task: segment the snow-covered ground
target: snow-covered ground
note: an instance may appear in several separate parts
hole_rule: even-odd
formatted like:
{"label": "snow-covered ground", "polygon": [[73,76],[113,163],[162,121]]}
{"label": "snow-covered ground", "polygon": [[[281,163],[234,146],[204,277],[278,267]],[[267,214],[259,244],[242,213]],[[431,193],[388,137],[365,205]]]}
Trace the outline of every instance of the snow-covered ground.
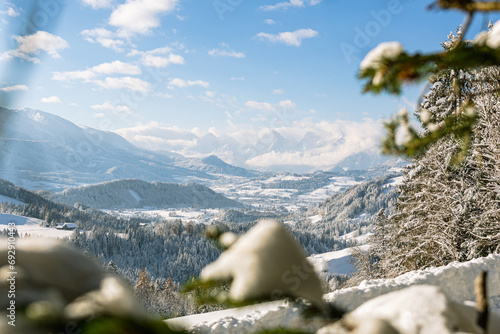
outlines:
{"label": "snow-covered ground", "polygon": [[29,235],[35,237],[58,238],[63,238],[68,237],[74,232],[72,231],[58,230],[54,227],[45,227],[45,222],[39,219],[9,214],[0,214],[0,230],[4,230],[7,229],[10,222],[14,222],[19,235],[24,236]]}
{"label": "snow-covered ground", "polygon": [[218,209],[194,209],[190,208],[174,209],[151,209],[145,208],[143,209],[135,209],[113,210],[103,210],[103,211],[113,215],[127,218],[132,217],[143,218],[155,220],[168,221],[172,222],[176,220],[181,220],[182,222],[205,223],[210,223],[220,210]]}
{"label": "snow-covered ground", "polygon": [[0,203],[4,203],[6,202],[10,204],[19,205],[25,205],[25,203],[16,199],[11,198],[6,196],[0,195]]}
{"label": "snow-covered ground", "polygon": [[309,193],[298,196],[299,201],[310,204],[315,204],[325,200],[333,195],[342,191],[348,188],[362,183],[362,182],[354,180],[354,177],[330,177],[330,183],[324,186]]}
{"label": "snow-covered ground", "polygon": [[280,206],[286,207],[290,211],[294,212],[301,208],[310,207],[349,187],[362,183],[361,181],[357,181],[352,177],[331,177],[327,183],[321,187],[312,191],[303,193],[297,189],[285,188],[268,188],[269,185],[285,181],[302,181],[306,182],[309,180],[314,181],[310,175],[299,175],[280,174],[265,178],[252,179],[237,177],[231,177],[227,176],[210,182],[209,187],[215,191],[221,193],[227,197],[256,207],[269,208]]}
{"label": "snow-covered ground", "polygon": [[[393,279],[365,281],[356,287],[338,290],[324,296],[325,300],[348,310],[354,310],[367,301],[392,292],[402,290],[408,287],[422,284],[437,286],[450,300],[461,304],[466,302],[470,305],[475,299],[473,282],[480,272],[484,270],[488,270],[488,296],[491,310],[498,316],[500,308],[500,255],[490,255],[490,256],[461,263],[455,262],[446,266],[410,272]],[[168,320],[166,322],[179,326],[184,326],[198,333],[248,333],[258,331],[266,328],[289,327],[296,327],[306,322],[301,316],[298,308],[291,305],[277,303],[269,304],[243,309],[234,309]],[[411,317],[416,315],[411,313],[405,315],[407,323],[413,321]],[[419,294],[407,294],[413,298],[417,298]],[[412,300],[407,300],[406,304],[412,305]],[[390,306],[397,309],[398,304]],[[369,313],[377,310],[368,311]],[[442,316],[446,314],[438,314]]]}
{"label": "snow-covered ground", "polygon": [[[331,274],[352,274],[357,269],[351,264],[350,260],[352,248],[346,248],[339,251],[335,251],[319,254],[312,255],[308,258],[312,263],[317,271],[320,272],[326,270]],[[363,250],[368,250],[369,245],[363,245],[359,247]]]}

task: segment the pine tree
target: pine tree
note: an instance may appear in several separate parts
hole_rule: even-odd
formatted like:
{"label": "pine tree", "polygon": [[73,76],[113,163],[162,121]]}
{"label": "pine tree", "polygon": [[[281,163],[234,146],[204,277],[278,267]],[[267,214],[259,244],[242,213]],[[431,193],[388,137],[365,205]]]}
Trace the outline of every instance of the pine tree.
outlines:
{"label": "pine tree", "polygon": [[[446,70],[441,72],[432,79],[430,91],[415,115],[422,120],[426,133],[456,111],[466,101],[474,101],[479,121],[473,130],[470,149],[462,164],[458,165],[453,163],[454,156],[460,149],[460,142],[453,134],[441,139],[429,148],[426,153],[413,160],[414,164],[406,170],[404,179],[394,213],[385,224],[390,226],[387,238],[381,239],[380,232],[375,239],[379,244],[376,249],[381,259],[378,265],[386,276],[392,276],[408,271],[431,266],[439,266],[454,261],[463,261],[498,251],[498,245],[500,229],[497,223],[500,217],[499,197],[499,151],[500,143],[498,131],[499,119],[499,84],[500,72],[495,66],[466,71],[458,70]],[[451,35],[444,47],[451,47],[460,34],[460,29],[456,35]],[[379,247],[382,240],[386,241],[385,247]]]}
{"label": "pine tree", "polygon": [[147,310],[151,310],[153,307],[154,287],[152,283],[151,278],[145,266],[143,266],[138,278],[137,282],[134,288],[135,294],[139,301],[141,301]]}
{"label": "pine tree", "polygon": [[118,267],[113,260],[110,260],[107,266],[107,270],[112,273],[116,275],[119,275],[118,271]]}

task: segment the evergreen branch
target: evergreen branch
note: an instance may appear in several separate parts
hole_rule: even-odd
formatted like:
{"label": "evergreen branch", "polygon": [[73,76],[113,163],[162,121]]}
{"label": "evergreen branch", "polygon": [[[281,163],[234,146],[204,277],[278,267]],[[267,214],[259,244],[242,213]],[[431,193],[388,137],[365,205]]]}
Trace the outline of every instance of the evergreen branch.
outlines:
{"label": "evergreen branch", "polygon": [[468,12],[475,12],[479,11],[481,12],[496,11],[500,11],[500,2],[494,1],[482,1],[460,0],[438,0],[437,3],[433,4],[438,6],[443,9],[454,9],[463,11]]}

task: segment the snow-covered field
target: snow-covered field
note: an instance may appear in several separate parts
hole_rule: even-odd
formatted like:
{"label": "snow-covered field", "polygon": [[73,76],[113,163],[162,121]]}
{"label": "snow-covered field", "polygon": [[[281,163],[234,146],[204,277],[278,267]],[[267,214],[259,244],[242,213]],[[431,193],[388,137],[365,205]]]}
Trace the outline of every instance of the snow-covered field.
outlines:
{"label": "snow-covered field", "polygon": [[[312,255],[308,258],[312,263],[317,271],[320,272],[326,270],[331,274],[352,274],[356,270],[352,264],[351,265],[350,259],[352,248],[346,248],[339,251],[335,251],[319,254]],[[363,250],[368,250],[369,245],[363,245],[359,247]]]}
{"label": "snow-covered field", "polygon": [[168,221],[172,222],[176,220],[181,220],[182,222],[205,223],[210,223],[220,210],[218,209],[203,209],[199,210],[190,208],[174,209],[151,209],[145,208],[143,209],[135,209],[113,210],[103,210],[103,211],[116,216],[124,217],[125,218],[134,217],[147,218],[145,219]]}
{"label": "snow-covered field", "polygon": [[300,208],[308,207],[323,201],[334,194],[339,192],[349,187],[362,183],[361,181],[357,181],[352,177],[331,177],[328,183],[319,188],[309,192],[301,193],[298,189],[284,188],[266,188],[271,184],[287,181],[305,181],[312,180],[312,176],[304,175],[298,175],[278,174],[268,178],[256,179],[250,179],[238,177],[226,177],[210,182],[209,187],[215,191],[221,193],[227,197],[253,206],[265,208],[271,208],[277,206],[283,206],[292,211],[296,211]]}
{"label": "snow-covered field", "polygon": [[59,238],[63,238],[68,237],[74,232],[72,231],[57,230],[55,227],[45,227],[45,222],[39,219],[9,214],[0,214],[0,230],[7,230],[9,222],[14,222],[19,235],[21,236],[25,236],[29,235],[34,237]]}
{"label": "snow-covered field", "polygon": [[[338,290],[324,296],[325,300],[348,310],[354,310],[364,303],[382,295],[388,296],[386,300],[387,304],[383,304],[383,309],[391,310],[403,320],[405,325],[413,324],[418,327],[418,321],[424,322],[442,320],[447,316],[456,320],[457,316],[448,309],[444,313],[434,314],[429,313],[437,303],[444,303],[447,308],[452,303],[472,305],[475,299],[473,282],[480,272],[484,270],[488,270],[488,292],[490,307],[495,314],[493,322],[499,321],[500,304],[500,255],[490,255],[490,256],[461,263],[455,262],[446,266],[410,272],[393,279],[365,281],[356,287]],[[250,333],[268,328],[287,327],[296,327],[306,324],[300,314],[300,308],[281,303],[267,304],[261,306],[257,305],[249,308],[235,309],[167,320],[168,323],[178,326],[183,326],[198,333]],[[401,290],[416,285],[430,285],[438,287],[450,301],[436,300],[428,301],[428,305],[433,307],[424,307],[417,312],[407,312],[405,308],[411,309],[413,304],[418,305],[422,302],[423,295],[419,291],[429,292],[429,288],[406,290],[392,299],[386,294]],[[381,307],[380,303],[363,304],[363,312],[368,314],[381,313]],[[414,331],[413,333],[424,333],[425,331]],[[424,314],[424,318],[416,319]],[[471,309],[464,307],[466,311]],[[431,330],[425,333],[433,333]]]}
{"label": "snow-covered field", "polygon": [[25,205],[25,203],[16,199],[11,198],[6,196],[0,195],[0,203],[4,203],[6,202],[10,204],[19,205]]}

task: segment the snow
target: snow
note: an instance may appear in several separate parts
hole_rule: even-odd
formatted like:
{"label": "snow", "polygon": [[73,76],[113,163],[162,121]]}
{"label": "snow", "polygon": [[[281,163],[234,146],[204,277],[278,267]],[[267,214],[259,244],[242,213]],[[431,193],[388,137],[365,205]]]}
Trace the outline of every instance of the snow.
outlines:
{"label": "snow", "polygon": [[25,205],[25,203],[16,199],[13,199],[13,198],[1,195],[0,196],[0,203],[4,203],[6,202],[10,204],[19,205]]}
{"label": "snow", "polygon": [[138,193],[130,189],[128,191],[137,202],[138,204],[141,200],[141,198]]}
{"label": "snow", "polygon": [[466,262],[453,262],[446,266],[413,271],[402,275],[392,279],[364,281],[357,287],[339,290],[329,294],[325,295],[326,300],[333,301],[340,306],[352,309],[357,307],[366,301],[389,292],[399,290],[417,284],[426,284],[439,286],[448,297],[458,302],[473,301],[475,298],[473,286],[473,282],[482,270],[488,270],[489,294],[492,308],[500,312],[500,286],[495,283],[500,282],[500,255],[491,255],[487,257],[476,259]]}
{"label": "snow", "polygon": [[198,223],[210,223],[220,210],[218,209],[206,209],[198,210],[190,208],[168,209],[151,209],[146,208],[142,209],[114,210],[103,210],[103,211],[113,215],[128,218],[133,217],[150,219],[156,221],[167,221],[172,222],[176,220],[180,220],[185,223],[189,222]]}
{"label": "snow", "polygon": [[381,43],[367,54],[360,64],[360,70],[364,71],[371,68],[377,69],[381,66],[383,59],[394,59],[404,52],[402,45],[398,42],[384,42]]}
{"label": "snow", "polygon": [[321,283],[312,266],[307,260],[302,248],[281,223],[271,219],[261,221],[242,236],[227,251],[223,252],[217,260],[204,268],[200,275],[202,280],[232,280],[229,296],[233,301],[240,302],[278,295],[288,295],[305,298],[310,301],[319,308],[323,307]]}
{"label": "snow", "polygon": [[[477,314],[473,307],[451,301],[438,287],[429,285],[417,285],[398,291],[394,291],[366,302],[345,317],[345,321],[349,327],[356,327],[360,324],[368,322],[383,321],[389,324],[401,334],[424,334],[464,332],[469,333],[484,333],[476,324]],[[490,318],[490,325],[498,320],[498,315]]]}
{"label": "snow", "polygon": [[[316,270],[320,272],[326,269],[329,274],[352,274],[356,269],[350,262],[351,253],[353,248],[346,248],[339,251],[334,251],[320,254],[316,254],[309,257],[308,258],[313,264]],[[368,250],[370,245],[363,245],[359,247],[363,250]]]}
{"label": "snow", "polygon": [[53,227],[44,227],[46,223],[39,219],[28,217],[21,216],[10,214],[0,214],[0,230],[7,230],[9,222],[14,222],[17,230],[20,236],[24,236],[29,235],[33,237],[57,238],[61,239],[72,235],[73,231],[59,230]]}
{"label": "snow", "polygon": [[321,215],[316,215],[312,216],[308,217],[308,218],[310,222],[310,223],[314,224],[320,221],[321,221],[322,218]]}
{"label": "snow", "polygon": [[[498,325],[498,313],[500,309],[500,255],[490,255],[490,256],[461,263],[455,262],[443,267],[431,268],[423,270],[413,271],[392,279],[364,281],[357,287],[338,290],[324,296],[325,299],[349,310],[353,310],[369,300],[373,300],[373,304],[367,304],[352,314],[351,321],[369,314],[380,314],[386,309],[396,325],[407,326],[411,322],[420,323],[424,315],[432,321],[427,321],[425,326],[431,326],[439,321],[443,325],[442,318],[432,318],[432,312],[425,314],[426,310],[436,310],[439,305],[422,298],[426,296],[437,295],[441,292],[446,296],[447,300],[440,299],[442,314],[450,317],[450,324],[457,320],[457,312],[463,320],[470,318],[471,309],[463,305],[465,301],[474,301],[474,292],[473,283],[478,274],[483,270],[488,270],[488,291],[490,307],[495,312],[493,322]],[[167,322],[183,325],[198,333],[250,333],[267,328],[274,328],[278,327],[295,328],[303,326],[305,322],[296,306],[276,303],[269,303],[253,306],[247,309],[233,309],[168,320]],[[424,291],[418,287],[393,295],[377,301],[375,298],[395,291],[399,291],[417,285],[430,285],[439,287],[439,292],[434,288],[423,287]],[[321,254],[327,260],[329,255],[334,260],[341,255],[341,251]],[[409,331],[405,333],[438,333],[428,331],[416,332]],[[460,321],[459,326],[471,325]],[[430,330],[435,327],[424,327]]]}
{"label": "snow", "polygon": [[488,34],[486,41],[486,45],[490,47],[491,48],[496,48],[500,47],[500,21],[497,21],[493,26],[491,30]]}

